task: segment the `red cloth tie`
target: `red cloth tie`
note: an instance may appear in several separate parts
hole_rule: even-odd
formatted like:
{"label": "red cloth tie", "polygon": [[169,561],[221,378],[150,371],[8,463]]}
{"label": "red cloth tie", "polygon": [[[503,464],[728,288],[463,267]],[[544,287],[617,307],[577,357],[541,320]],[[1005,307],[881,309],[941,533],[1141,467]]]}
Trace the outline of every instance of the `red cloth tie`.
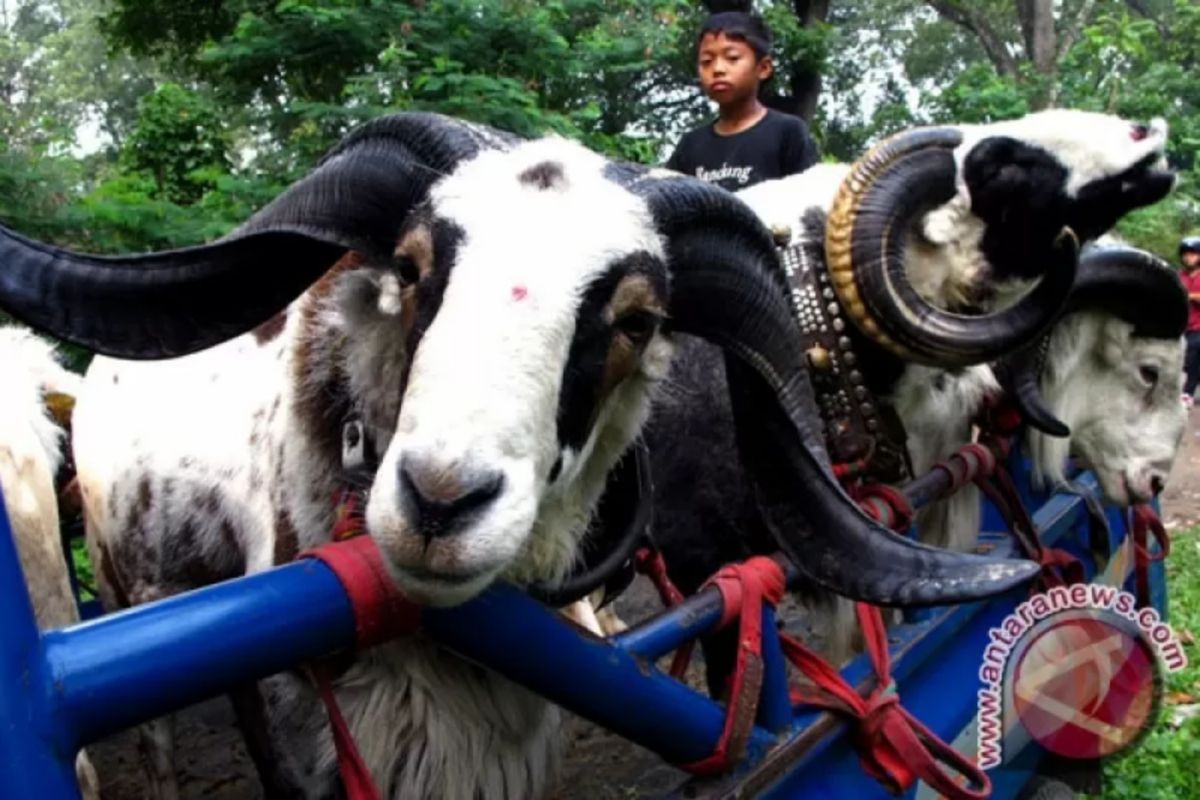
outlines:
{"label": "red cloth tie", "polygon": [[[847,715],[858,720],[855,743],[864,770],[895,794],[906,791],[918,778],[945,797],[955,800],[982,800],[991,794],[991,785],[988,777],[976,764],[944,742],[900,705],[890,673],[890,660],[885,627],[878,608],[862,603],[856,603],[856,610],[864,635],[867,651],[877,676],[876,688],[864,699],[844,679],[838,671],[796,638],[780,636],[785,655],[814,684],[810,690],[793,689],[793,700]],[[968,786],[960,785],[954,774],[967,778]]]}
{"label": "red cloth tie", "polygon": [[753,728],[763,680],[762,648],[763,603],[767,602],[774,606],[781,600],[787,585],[782,568],[772,559],[764,556],[755,556],[740,564],[725,566],[703,586],[715,585],[722,595],[723,615],[718,627],[723,627],[735,620],[740,621],[734,672],[730,681],[725,724],[720,738],[712,754],[704,759],[680,766],[693,774],[710,775],[726,771],[743,757],[748,739]]}
{"label": "red cloth tie", "polygon": [[[1150,592],[1149,567],[1150,563],[1164,560],[1170,553],[1171,542],[1166,530],[1153,507],[1147,504],[1137,504],[1131,510],[1132,529],[1131,533],[1135,558],[1135,590],[1139,608],[1150,605]],[[1157,542],[1161,551],[1156,555],[1150,552],[1148,539],[1151,534]]]}
{"label": "red cloth tie", "polygon": [[[343,521],[361,519],[354,505],[357,495],[350,493],[346,504],[340,508],[335,530],[344,532],[341,539],[301,553],[298,558],[316,558],[332,570],[346,591],[355,622],[355,649],[360,650],[416,631],[420,621],[420,608],[402,595],[388,573],[376,543],[370,536],[348,533],[353,527]],[[306,666],[325,707],[332,731],[341,776],[348,800],[380,800],[380,793],[369,772],[337,703],[329,676],[321,662],[312,662]],[[358,523],[357,534],[365,532]]]}
{"label": "red cloth tie", "polygon": [[[671,608],[683,602],[685,598],[669,577],[664,557],[660,550],[644,547],[638,550],[635,555],[635,568],[650,579],[656,590],[664,607]],[[682,645],[676,652],[668,673],[676,679],[683,679],[695,645],[694,639]]]}

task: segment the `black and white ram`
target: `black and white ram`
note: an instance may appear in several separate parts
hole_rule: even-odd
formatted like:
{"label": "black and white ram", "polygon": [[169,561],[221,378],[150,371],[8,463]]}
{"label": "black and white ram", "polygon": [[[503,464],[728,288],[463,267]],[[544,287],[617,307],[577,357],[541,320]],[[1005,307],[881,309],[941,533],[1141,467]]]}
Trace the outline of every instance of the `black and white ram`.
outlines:
{"label": "black and white ram", "polygon": [[[208,247],[110,260],[65,252],[0,231],[0,305],[29,323],[121,359],[186,356],[150,365],[97,358],[76,409],[75,450],[92,548],[106,604],[120,608],[281,563],[331,536],[347,420],[359,420],[379,460],[366,509],[367,523],[401,589],[422,603],[451,604],[466,600],[497,578],[551,583],[568,575],[611,466],[639,434],[681,333],[707,337],[746,364],[735,385],[756,407],[739,421],[750,440],[771,441],[773,457],[753,465],[778,542],[821,585],[849,596],[895,605],[959,602],[1005,590],[1031,578],[1035,564],[933,550],[895,536],[866,517],[838,485],[824,452],[804,359],[791,345],[797,333],[770,234],[736,197],[695,180],[608,161],[558,138],[523,143],[485,129],[429,115],[400,115],[369,123],[347,137],[317,168],[229,237]],[[554,706],[416,636],[362,653],[334,683],[337,700],[385,797],[544,797],[552,786],[559,742]],[[234,694],[244,732],[269,792],[304,797],[332,796],[338,785],[331,738],[313,688],[296,675],[280,675]],[[296,295],[285,316],[222,345],[276,314]],[[813,533],[801,536],[793,521],[803,518]]]}
{"label": "black and white ram", "polygon": [[[0,367],[3,371],[3,388],[0,392],[0,488],[39,629],[57,629],[77,623],[80,619],[67,570],[59,523],[59,508],[55,480],[63,461],[64,432],[50,406],[76,396],[81,381],[79,376],[65,369],[55,357],[53,345],[18,326],[0,326]],[[96,773],[86,753],[80,752],[76,761],[76,774],[83,798],[90,800],[100,797]]]}
{"label": "black and white ram", "polygon": [[[1107,502],[1122,506],[1149,501],[1164,488],[1186,425],[1186,408],[1179,402],[1187,307],[1186,292],[1173,269],[1147,253],[1127,246],[1087,247],[1064,316],[1038,344],[1003,358],[997,364],[958,373],[931,372],[925,376],[928,401],[908,415],[909,450],[918,473],[945,458],[971,437],[973,423],[988,397],[1008,392],[1028,420],[1024,438],[1036,486],[1051,489],[1065,484],[1064,471],[1069,454],[1095,473]],[[980,518],[979,494],[967,486],[950,498],[926,508],[917,519],[922,541],[963,552],[975,547]]]}
{"label": "black and white ram", "polygon": [[[918,474],[968,440],[970,427],[949,424],[974,414],[988,394],[999,390],[990,368],[983,362],[1013,351],[1014,332],[1031,324],[1016,317],[1011,298],[1027,292],[1037,273],[1050,265],[1069,276],[1061,250],[1064,227],[1085,241],[1101,236],[1125,213],[1163,198],[1175,183],[1165,165],[1166,126],[1159,121],[1145,126],[1105,115],[1057,109],[991,125],[911,131],[886,142],[855,165],[818,165],[797,176],[760,184],[738,194],[772,228],[787,228],[813,265],[828,257],[835,269],[845,263],[847,229],[876,229],[854,254],[858,273],[871,262],[879,264],[874,283],[858,281],[860,296],[841,299],[858,306],[862,331],[871,329],[861,318],[898,300],[908,329],[882,342],[848,329],[870,392],[893,407],[905,429],[914,472]],[[647,426],[656,491],[654,537],[666,554],[671,576],[684,592],[691,593],[722,564],[740,560],[774,546],[740,460],[722,355],[705,342],[684,340],[662,400]],[[728,668],[723,633],[705,650],[711,689],[719,690]],[[845,654],[853,629],[834,626],[829,652]],[[939,506],[978,509],[978,497],[967,493]],[[1062,311],[1063,296],[1046,300],[1061,305],[1042,320],[1047,325]],[[817,591],[809,599],[823,610],[829,596]],[[900,285],[905,275],[918,293],[915,298]],[[1005,309],[988,317],[970,316],[996,307]],[[845,209],[860,209],[857,219]]]}

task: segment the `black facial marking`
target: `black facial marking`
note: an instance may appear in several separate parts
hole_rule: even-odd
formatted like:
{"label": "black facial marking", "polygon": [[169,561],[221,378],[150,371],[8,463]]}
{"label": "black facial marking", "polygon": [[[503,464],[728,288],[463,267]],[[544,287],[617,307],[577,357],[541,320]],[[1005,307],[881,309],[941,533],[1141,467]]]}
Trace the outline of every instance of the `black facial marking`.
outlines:
{"label": "black facial marking", "polygon": [[599,393],[604,380],[605,366],[616,330],[604,319],[603,311],[621,280],[630,275],[643,275],[650,281],[659,298],[667,298],[666,269],[661,260],[645,252],[637,252],[615,261],[586,289],[576,315],[576,326],[563,375],[559,399],[557,422],[559,445],[579,451],[586,441],[600,400]]}
{"label": "black facial marking", "polygon": [[438,313],[457,255],[458,247],[465,237],[463,229],[454,223],[441,219],[433,219],[425,216],[415,222],[428,226],[432,241],[433,263],[430,273],[412,288],[415,293],[415,320],[406,340],[406,349],[410,356],[405,366],[402,379],[403,384],[407,384],[408,374],[419,343]]}
{"label": "black facial marking", "polygon": [[981,247],[994,271],[990,277],[994,281],[1016,278],[1033,279],[1042,274],[1051,245],[1064,224],[1068,224],[1070,200],[1065,196],[1066,168],[1047,151],[1008,137],[992,137],[983,140],[972,149],[965,159],[963,173],[970,194],[973,212],[986,222],[986,228]]}
{"label": "black facial marking", "polygon": [[518,178],[521,183],[543,190],[559,188],[566,182],[562,164],[552,161],[546,161],[535,165],[522,172]]}
{"label": "black facial marking", "polygon": [[1158,153],[1151,153],[1133,166],[1119,174],[1095,181],[1080,188],[1074,200],[1074,211],[1070,223],[1082,240],[1095,239],[1113,227],[1120,218],[1133,209],[1152,204],[1163,198],[1172,188],[1174,181],[1168,172],[1152,173],[1153,165],[1159,158]]}

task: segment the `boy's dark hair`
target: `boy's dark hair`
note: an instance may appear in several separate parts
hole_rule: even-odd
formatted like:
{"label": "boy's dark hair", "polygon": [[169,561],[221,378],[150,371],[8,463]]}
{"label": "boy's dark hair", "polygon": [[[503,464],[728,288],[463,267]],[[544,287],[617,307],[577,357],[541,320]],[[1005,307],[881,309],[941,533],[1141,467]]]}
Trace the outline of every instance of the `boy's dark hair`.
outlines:
{"label": "boy's dark hair", "polygon": [[696,39],[698,46],[705,36],[711,34],[724,34],[727,38],[743,41],[754,51],[757,58],[761,59],[771,54],[773,39],[770,29],[758,15],[741,11],[722,11],[708,15]]}

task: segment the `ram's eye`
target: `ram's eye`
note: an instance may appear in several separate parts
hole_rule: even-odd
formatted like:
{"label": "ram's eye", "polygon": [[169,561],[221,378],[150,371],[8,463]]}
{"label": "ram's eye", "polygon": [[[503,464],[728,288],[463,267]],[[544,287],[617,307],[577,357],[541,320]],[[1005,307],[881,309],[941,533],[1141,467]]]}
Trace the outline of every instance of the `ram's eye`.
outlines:
{"label": "ram's eye", "polygon": [[420,279],[420,271],[415,261],[412,257],[405,255],[397,255],[393,261],[393,267],[400,280],[402,286],[410,286],[417,283]]}
{"label": "ram's eye", "polygon": [[638,310],[626,313],[614,322],[615,329],[635,344],[641,344],[645,342],[653,335],[657,328],[659,320],[657,316],[651,312]]}
{"label": "ram's eye", "polygon": [[1150,386],[1155,386],[1159,379],[1159,370],[1156,366],[1148,365],[1143,365],[1139,367],[1139,375],[1143,382]]}

